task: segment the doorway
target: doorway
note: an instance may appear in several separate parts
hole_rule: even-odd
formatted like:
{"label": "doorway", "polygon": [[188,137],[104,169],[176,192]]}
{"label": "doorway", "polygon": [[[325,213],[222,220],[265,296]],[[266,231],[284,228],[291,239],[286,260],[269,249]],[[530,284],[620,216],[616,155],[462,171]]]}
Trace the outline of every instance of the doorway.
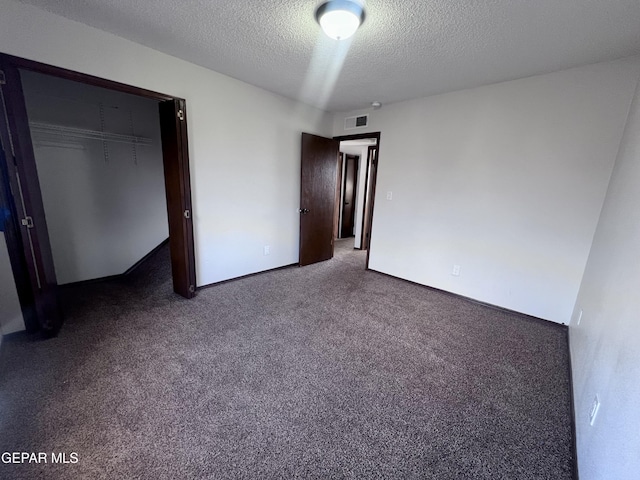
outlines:
{"label": "doorway", "polygon": [[[340,232],[339,238],[355,237],[356,203],[359,184],[358,179],[358,171],[360,160],[360,156],[347,153],[343,155],[343,180],[341,188]],[[343,148],[341,143],[341,149]]]}
{"label": "doorway", "polygon": [[121,275],[169,238],[158,103],[154,100],[24,70],[21,75],[30,130],[57,281],[60,286],[100,280]]}
{"label": "doorway", "polygon": [[[114,92],[124,93],[155,102],[159,117],[166,209],[173,284],[174,291],[185,298],[192,298],[195,294],[195,265],[185,100],[174,97],[6,55],[0,53],[0,91],[1,95],[0,138],[5,160],[3,166],[7,173],[9,193],[2,206],[9,214],[4,222],[8,249],[26,329],[31,332],[41,330],[47,335],[56,335],[63,321],[58,298],[58,283],[38,172],[33,146],[33,137],[39,136],[46,143],[47,134],[54,136],[61,126],[51,122],[40,121],[35,127],[29,123],[24,87],[24,79],[35,74],[79,83],[83,86],[99,87]],[[105,138],[122,140],[122,132],[99,131],[98,141],[103,145],[105,158],[108,158],[108,144]],[[123,135],[134,142],[128,146],[135,161],[138,135]],[[62,125],[68,132],[92,135],[96,129],[79,129]],[[105,123],[108,113],[103,110],[100,114],[100,122]]]}
{"label": "doorway", "polygon": [[[353,203],[354,207],[353,227],[353,234],[348,229],[345,236],[341,231],[340,238],[346,238],[353,235],[353,248],[368,251],[370,246],[374,196],[377,177],[377,156],[379,140],[379,134],[360,134],[351,136],[339,137],[341,155],[355,157],[356,178]],[[340,198],[344,197],[343,193],[348,191],[344,180]],[[343,174],[347,174],[346,164],[343,168]]]}
{"label": "doorway", "polygon": [[363,187],[360,195],[356,194],[357,199],[355,213],[354,241],[358,241],[358,249],[367,250],[366,267],[368,269],[370,254],[370,244],[377,172],[378,152],[380,141],[380,132],[328,138],[302,132],[301,155],[301,188],[299,212],[300,216],[300,244],[299,265],[303,266],[333,258],[335,242],[340,238],[342,191],[345,163],[345,155],[340,153],[341,142],[354,141],[360,143],[361,154],[358,168],[364,176],[358,183]]}

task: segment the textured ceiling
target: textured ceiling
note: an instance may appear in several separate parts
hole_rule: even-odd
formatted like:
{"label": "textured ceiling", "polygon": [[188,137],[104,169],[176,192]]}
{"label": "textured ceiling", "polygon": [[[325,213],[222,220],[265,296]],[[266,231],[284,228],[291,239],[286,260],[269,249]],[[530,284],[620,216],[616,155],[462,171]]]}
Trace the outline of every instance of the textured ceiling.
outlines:
{"label": "textured ceiling", "polygon": [[324,36],[313,17],[318,0],[108,0],[20,0],[52,12],[104,30],[282,95],[332,111],[367,108],[374,99],[384,104],[548,72],[599,61],[640,54],[640,0],[369,0],[366,4],[366,21],[352,39],[341,44]]}

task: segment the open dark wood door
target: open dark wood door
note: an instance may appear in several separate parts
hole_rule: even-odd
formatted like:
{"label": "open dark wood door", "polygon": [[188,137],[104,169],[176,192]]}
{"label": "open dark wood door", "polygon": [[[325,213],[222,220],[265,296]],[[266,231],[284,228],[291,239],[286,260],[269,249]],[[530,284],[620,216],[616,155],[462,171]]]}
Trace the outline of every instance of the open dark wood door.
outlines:
{"label": "open dark wood door", "polygon": [[191,198],[185,100],[173,99],[159,103],[166,194],[169,226],[170,252],[174,291],[185,298],[191,298],[195,296],[196,279],[192,216],[192,203]]}
{"label": "open dark wood door", "polygon": [[334,226],[336,207],[336,197],[339,145],[339,141],[310,134],[302,133],[301,163],[300,234],[300,246],[299,265],[304,266],[333,258],[334,238]]}
{"label": "open dark wood door", "polygon": [[[34,330],[33,322],[36,317],[39,328],[47,335],[56,335],[63,323],[62,312],[58,302],[56,277],[33,149],[19,70],[13,65],[0,60],[0,141],[2,145],[4,161],[3,167],[11,195],[11,209],[16,217],[12,221],[19,231],[15,237],[7,236],[8,247],[13,256],[12,268],[19,268],[19,262],[26,270],[16,276],[16,282],[27,329]],[[25,305],[25,301],[33,302],[29,305]],[[15,252],[20,252],[19,259]],[[24,282],[20,280],[22,274]]]}

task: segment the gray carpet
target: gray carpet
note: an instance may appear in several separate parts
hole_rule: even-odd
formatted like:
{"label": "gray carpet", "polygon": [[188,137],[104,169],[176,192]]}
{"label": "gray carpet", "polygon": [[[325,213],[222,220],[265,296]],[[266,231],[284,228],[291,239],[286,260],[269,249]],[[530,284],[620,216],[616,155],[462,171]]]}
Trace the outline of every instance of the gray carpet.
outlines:
{"label": "gray carpet", "polygon": [[340,241],[333,261],[264,273],[201,290],[191,302],[172,294],[166,248],[127,279],[65,289],[67,321],[58,338],[40,342],[21,334],[5,340],[0,351],[0,447],[1,451],[78,453],[78,464],[0,465],[0,478],[258,479],[262,478],[571,479],[574,474],[566,331],[560,326],[491,308],[364,269],[365,253],[352,250],[352,240]]}

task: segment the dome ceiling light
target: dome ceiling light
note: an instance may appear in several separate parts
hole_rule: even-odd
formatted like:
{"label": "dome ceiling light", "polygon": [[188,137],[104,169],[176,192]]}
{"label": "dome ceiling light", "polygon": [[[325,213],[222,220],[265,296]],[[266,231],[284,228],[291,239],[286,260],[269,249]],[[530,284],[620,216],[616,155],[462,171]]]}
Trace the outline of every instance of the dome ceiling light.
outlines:
{"label": "dome ceiling light", "polygon": [[317,21],[320,25],[327,36],[336,40],[343,40],[352,36],[363,22],[365,18],[365,14],[363,6],[353,0],[329,0],[320,5],[316,11],[315,16]]}

